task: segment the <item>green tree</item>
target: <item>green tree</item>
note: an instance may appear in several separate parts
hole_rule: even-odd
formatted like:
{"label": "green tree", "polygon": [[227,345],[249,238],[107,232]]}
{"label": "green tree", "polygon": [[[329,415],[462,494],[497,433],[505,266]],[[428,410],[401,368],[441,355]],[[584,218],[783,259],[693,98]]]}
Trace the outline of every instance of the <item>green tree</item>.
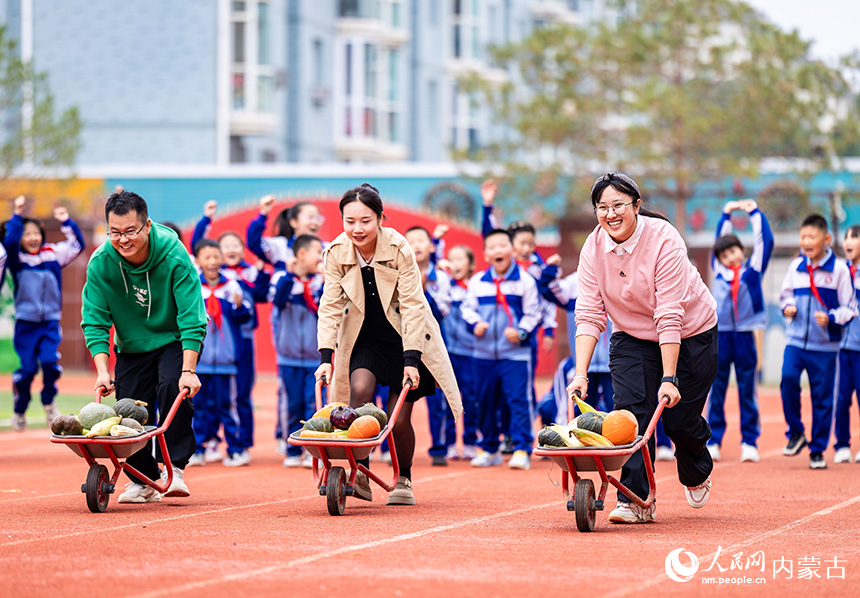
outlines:
{"label": "green tree", "polygon": [[24,167],[24,175],[31,176],[38,174],[40,168],[45,168],[72,165],[81,145],[80,134],[82,126],[77,107],[68,108],[58,115],[45,73],[35,72],[31,64],[21,60],[16,41],[9,37],[6,26],[0,26],[0,114],[5,115],[4,124],[0,131],[0,176],[7,177],[16,169]]}
{"label": "green tree", "polygon": [[[582,203],[584,182],[597,172],[609,169],[626,170],[645,179],[654,193],[675,200],[673,221],[683,232],[686,222],[686,204],[698,182],[730,175],[754,174],[756,163],[765,156],[789,156],[823,162],[833,154],[834,144],[825,127],[841,112],[855,114],[857,105],[843,102],[845,110],[834,111],[835,102],[852,97],[844,71],[811,58],[810,45],[794,32],[784,32],[743,2],[731,0],[614,0],[612,17],[579,27],[553,26],[539,29],[521,42],[491,51],[512,77],[501,86],[473,77],[467,82],[472,91],[482,91],[497,119],[514,129],[509,139],[486,146],[480,158],[490,164],[503,164],[509,179],[519,177],[545,193],[566,192],[570,203]],[[558,174],[569,175],[564,189],[556,187]]]}

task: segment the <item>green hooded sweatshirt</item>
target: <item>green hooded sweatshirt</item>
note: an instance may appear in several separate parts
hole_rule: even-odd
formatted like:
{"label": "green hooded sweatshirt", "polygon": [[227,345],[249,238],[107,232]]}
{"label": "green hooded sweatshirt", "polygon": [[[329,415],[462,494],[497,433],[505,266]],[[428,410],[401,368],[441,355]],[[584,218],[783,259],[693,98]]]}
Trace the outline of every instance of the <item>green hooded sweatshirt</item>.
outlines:
{"label": "green hooded sweatshirt", "polygon": [[87,347],[93,356],[99,353],[109,353],[110,344],[109,333],[111,326],[115,326],[115,342],[118,352],[141,353],[153,351],[179,340],[183,348],[200,352],[206,330],[207,318],[202,297],[200,279],[187,251],[174,232],[165,226],[153,222],[149,236],[149,258],[140,267],[129,264],[108,241],[95,250],[87,266],[87,277],[82,296],[82,327]]}

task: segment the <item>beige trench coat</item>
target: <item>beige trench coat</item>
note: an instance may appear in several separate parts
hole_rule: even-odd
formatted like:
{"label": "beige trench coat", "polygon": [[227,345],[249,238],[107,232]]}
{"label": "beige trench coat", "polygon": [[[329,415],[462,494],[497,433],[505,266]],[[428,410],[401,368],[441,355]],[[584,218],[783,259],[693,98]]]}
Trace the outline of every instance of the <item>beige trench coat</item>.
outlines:
{"label": "beige trench coat", "polygon": [[[377,287],[388,322],[401,334],[404,350],[421,350],[423,363],[434,377],[437,384],[444,392],[455,418],[462,413],[461,397],[441,331],[423,292],[422,281],[413,252],[403,236],[393,229],[380,226],[373,265]],[[325,256],[325,285],[318,311],[318,345],[320,349],[333,349],[335,353],[333,379],[330,387],[333,401],[349,402],[349,368],[351,352],[361,329],[364,318],[364,287],[353,243],[343,232],[328,246]]]}

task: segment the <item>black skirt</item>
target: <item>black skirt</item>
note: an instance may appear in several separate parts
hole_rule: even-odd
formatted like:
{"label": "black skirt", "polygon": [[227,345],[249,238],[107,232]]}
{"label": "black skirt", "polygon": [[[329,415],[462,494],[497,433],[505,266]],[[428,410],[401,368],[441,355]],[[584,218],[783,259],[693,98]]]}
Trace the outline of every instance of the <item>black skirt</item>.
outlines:
{"label": "black skirt", "polygon": [[[374,271],[373,266],[365,266],[361,270],[365,293],[365,316],[362,327],[352,351],[350,359],[350,373],[357,369],[368,369],[376,377],[378,384],[388,387],[398,394],[402,387],[404,363],[402,338],[390,323],[385,315],[376,287]],[[436,393],[436,381],[423,363],[418,362],[419,377],[419,387],[408,392],[407,400],[411,402]]]}

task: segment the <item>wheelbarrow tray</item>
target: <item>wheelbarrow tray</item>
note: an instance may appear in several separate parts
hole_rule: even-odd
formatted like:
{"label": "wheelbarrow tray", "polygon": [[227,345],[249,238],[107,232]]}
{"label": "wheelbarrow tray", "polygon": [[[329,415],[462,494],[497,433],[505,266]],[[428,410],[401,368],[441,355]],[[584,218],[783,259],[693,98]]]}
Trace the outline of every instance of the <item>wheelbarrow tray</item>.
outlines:
{"label": "wheelbarrow tray", "polygon": [[144,447],[152,437],[156,426],[145,426],[144,431],[134,436],[115,437],[105,436],[87,437],[83,435],[69,435],[65,436],[53,434],[51,441],[60,444],[64,444],[80,457],[85,458],[81,447],[85,446],[87,451],[92,458],[110,459],[110,456],[105,447],[109,445],[118,459],[126,459]]}
{"label": "wheelbarrow tray", "polygon": [[347,448],[351,450],[354,460],[361,460],[369,457],[373,450],[385,440],[390,432],[387,424],[377,436],[365,439],[331,438],[308,438],[299,436],[301,431],[293,432],[289,438],[289,444],[304,447],[313,458],[320,459],[320,447],[324,448],[326,456],[329,460],[336,459],[348,459]]}
{"label": "wheelbarrow tray", "polygon": [[534,454],[538,456],[547,456],[564,471],[570,472],[566,457],[569,457],[572,461],[576,471],[599,471],[595,460],[596,456],[601,459],[605,471],[613,471],[621,469],[630,457],[640,448],[643,437],[639,435],[632,443],[610,447],[591,446],[581,447],[548,447],[542,446],[535,449]]}

